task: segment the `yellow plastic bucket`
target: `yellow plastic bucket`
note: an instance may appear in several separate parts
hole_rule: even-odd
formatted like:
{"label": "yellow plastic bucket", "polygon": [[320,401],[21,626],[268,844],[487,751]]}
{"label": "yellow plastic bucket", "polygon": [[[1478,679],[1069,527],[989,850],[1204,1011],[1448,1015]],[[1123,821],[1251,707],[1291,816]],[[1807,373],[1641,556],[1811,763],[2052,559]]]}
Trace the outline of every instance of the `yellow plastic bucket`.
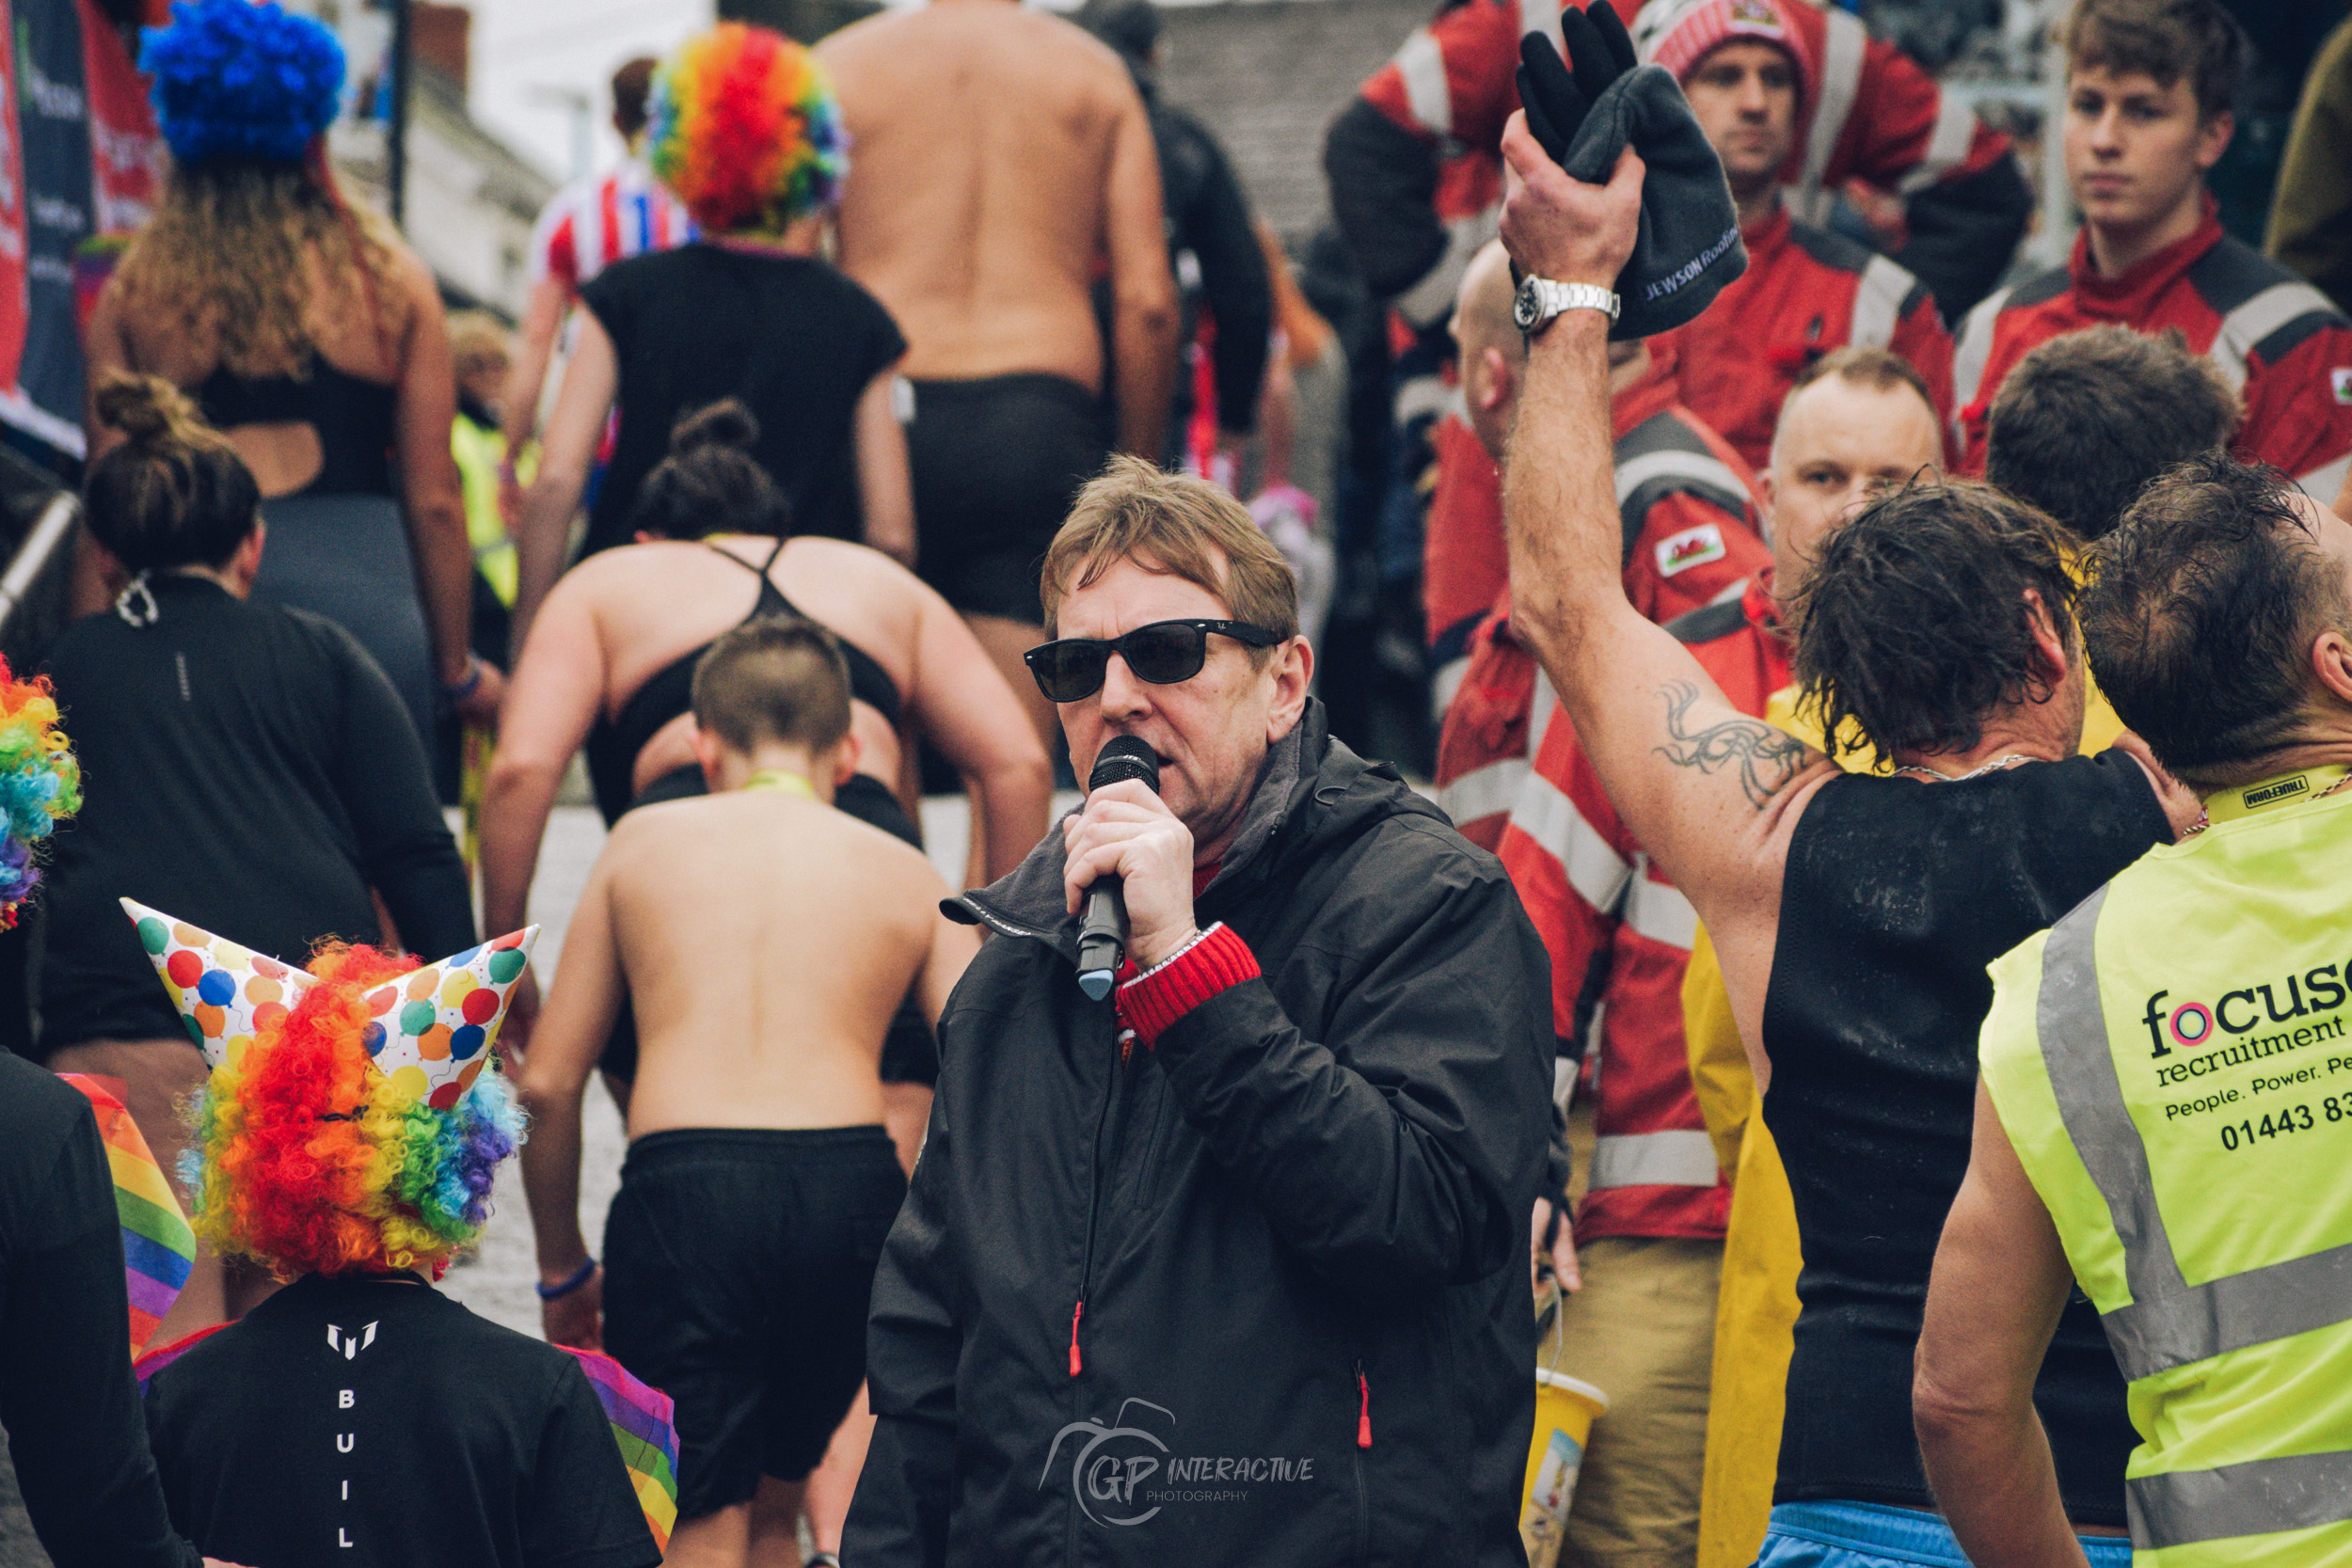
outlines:
{"label": "yellow plastic bucket", "polygon": [[1531,1568],[1552,1568],[1559,1555],[1564,1528],[1592,1425],[1609,1407],[1608,1396],[1597,1387],[1564,1373],[1538,1367],[1534,1428],[1523,1489],[1520,1532]]}

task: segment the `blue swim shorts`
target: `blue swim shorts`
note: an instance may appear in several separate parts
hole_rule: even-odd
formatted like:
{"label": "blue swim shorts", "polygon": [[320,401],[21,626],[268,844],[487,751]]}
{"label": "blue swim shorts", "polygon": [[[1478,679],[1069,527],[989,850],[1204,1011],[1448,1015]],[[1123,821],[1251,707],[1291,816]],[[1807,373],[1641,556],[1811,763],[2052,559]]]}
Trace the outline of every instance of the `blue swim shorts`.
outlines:
{"label": "blue swim shorts", "polygon": [[[1969,1560],[1941,1516],[1909,1509],[1856,1502],[1808,1501],[1775,1505],[1756,1568],[1906,1568],[1910,1565],[1928,1565],[1931,1568],[1969,1568]],[[2079,1537],[2092,1568],[2131,1568],[2132,1544],[2124,1537]]]}

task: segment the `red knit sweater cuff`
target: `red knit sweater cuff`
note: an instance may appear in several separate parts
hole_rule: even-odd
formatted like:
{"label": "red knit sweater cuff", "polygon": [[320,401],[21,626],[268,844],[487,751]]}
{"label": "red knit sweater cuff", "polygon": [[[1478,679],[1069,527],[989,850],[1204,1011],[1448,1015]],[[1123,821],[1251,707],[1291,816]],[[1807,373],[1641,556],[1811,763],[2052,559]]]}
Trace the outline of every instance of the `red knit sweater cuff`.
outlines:
{"label": "red knit sweater cuff", "polygon": [[1117,998],[1120,1016],[1149,1050],[1155,1045],[1157,1037],[1193,1008],[1228,989],[1260,975],[1260,967],[1245,941],[1220,921],[1169,958],[1121,986]]}

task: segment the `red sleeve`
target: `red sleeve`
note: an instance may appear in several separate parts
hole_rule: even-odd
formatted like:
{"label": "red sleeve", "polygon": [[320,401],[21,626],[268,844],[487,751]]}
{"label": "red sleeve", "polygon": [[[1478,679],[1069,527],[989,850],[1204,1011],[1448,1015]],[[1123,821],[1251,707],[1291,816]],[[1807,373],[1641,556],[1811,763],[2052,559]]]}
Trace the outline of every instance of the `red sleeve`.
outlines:
{"label": "red sleeve", "polygon": [[1745,522],[1698,496],[1679,491],[1665,494],[1649,507],[1623,568],[1628,599],[1646,618],[1660,625],[1712,602],[1770,564],[1770,549]]}
{"label": "red sleeve", "polygon": [[1565,1040],[1578,1038],[1607,977],[1619,923],[1617,912],[1637,848],[1612,807],[1564,709],[1555,705],[1536,759],[1534,774],[1512,814],[1499,854],[1551,961],[1554,1033]]}
{"label": "red sleeve", "polygon": [[1154,1045],[1159,1035],[1192,1009],[1224,990],[1260,974],[1259,964],[1244,940],[1220,921],[1175,955],[1120,986],[1116,1001],[1118,1015],[1148,1050]]}
{"label": "red sleeve", "polygon": [[1964,102],[1943,95],[1934,80],[1892,43],[1872,39],[1865,47],[1863,65],[1845,122],[1823,176],[1823,184],[1833,188],[1854,177],[1889,190],[1915,191],[1937,182],[1979,174],[2010,150],[2007,136],[1983,125]]}
{"label": "red sleeve", "polygon": [[1924,294],[1899,322],[1890,342],[1890,349],[1918,372],[1930,389],[1938,425],[1949,460],[1954,342],[1942,324],[1932,298]]}
{"label": "red sleeve", "polygon": [[1395,56],[1365,82],[1360,94],[1390,119],[1426,139],[1451,138],[1491,156],[1497,151],[1503,124],[1518,106],[1516,84],[1519,18],[1516,0],[1469,0],[1411,33]]}
{"label": "red sleeve", "polygon": [[2346,454],[2352,451],[2352,326],[2338,322],[2314,331],[2268,365],[2249,355],[2245,420],[2234,445],[2242,456],[2269,463],[2294,478],[2325,505],[2332,502],[2344,479]]}
{"label": "red sleeve", "polygon": [[548,230],[537,260],[539,263],[538,276],[554,277],[572,290],[577,291],[580,271],[577,259],[574,218],[567,213]]}

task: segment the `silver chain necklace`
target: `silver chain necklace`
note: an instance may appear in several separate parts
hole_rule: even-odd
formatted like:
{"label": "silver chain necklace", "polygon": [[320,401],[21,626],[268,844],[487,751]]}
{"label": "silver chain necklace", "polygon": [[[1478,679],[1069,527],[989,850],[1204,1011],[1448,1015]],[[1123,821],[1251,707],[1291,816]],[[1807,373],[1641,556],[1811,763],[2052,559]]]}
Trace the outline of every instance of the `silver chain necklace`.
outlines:
{"label": "silver chain necklace", "polygon": [[1900,765],[1894,770],[1897,774],[1913,773],[1931,782],[1964,782],[2017,764],[2039,760],[2026,755],[2011,753],[1985,764],[1963,775],[1947,775],[1920,765]]}

